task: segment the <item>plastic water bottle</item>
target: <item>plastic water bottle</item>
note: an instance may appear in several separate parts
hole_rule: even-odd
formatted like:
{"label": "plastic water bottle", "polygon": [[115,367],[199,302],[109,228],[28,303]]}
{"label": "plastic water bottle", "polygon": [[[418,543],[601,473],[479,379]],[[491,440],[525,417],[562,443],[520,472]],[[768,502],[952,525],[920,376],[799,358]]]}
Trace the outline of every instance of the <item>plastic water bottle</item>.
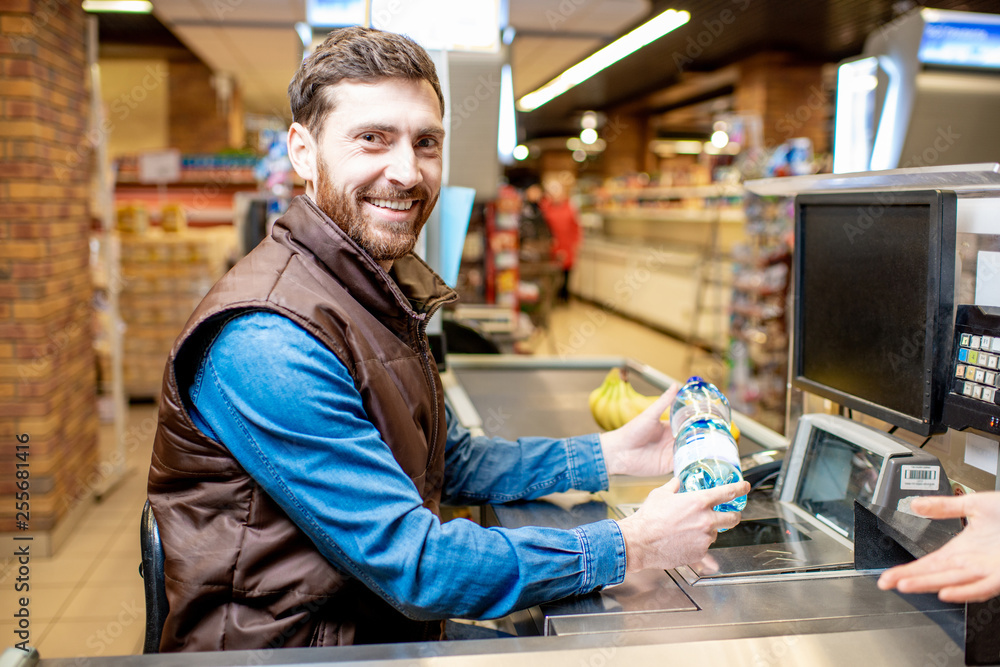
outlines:
{"label": "plastic water bottle", "polygon": [[[671,426],[675,434],[674,457],[674,470],[680,481],[680,492],[700,490],[742,481],[738,449],[730,428],[731,413],[727,399],[714,385],[696,376],[689,379],[679,392],[671,409]],[[714,507],[715,511],[740,511],[746,506],[747,498],[743,496]]]}
{"label": "plastic water bottle", "polygon": [[727,398],[715,385],[697,376],[691,376],[679,391],[671,407],[670,414],[670,423],[675,439],[687,423],[695,419],[713,416],[723,421],[728,426],[731,420],[731,409]]}

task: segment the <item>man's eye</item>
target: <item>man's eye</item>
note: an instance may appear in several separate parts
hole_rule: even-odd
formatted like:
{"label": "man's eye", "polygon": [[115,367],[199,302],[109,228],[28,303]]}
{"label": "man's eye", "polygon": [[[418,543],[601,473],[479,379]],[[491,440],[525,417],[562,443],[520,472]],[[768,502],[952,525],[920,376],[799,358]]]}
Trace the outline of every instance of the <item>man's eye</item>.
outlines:
{"label": "man's eye", "polygon": [[418,141],[418,147],[425,148],[432,148],[437,146],[437,141],[432,138],[425,138]]}
{"label": "man's eye", "polygon": [[362,139],[367,142],[374,142],[377,140],[377,136],[375,134],[371,133],[367,133],[362,135]]}

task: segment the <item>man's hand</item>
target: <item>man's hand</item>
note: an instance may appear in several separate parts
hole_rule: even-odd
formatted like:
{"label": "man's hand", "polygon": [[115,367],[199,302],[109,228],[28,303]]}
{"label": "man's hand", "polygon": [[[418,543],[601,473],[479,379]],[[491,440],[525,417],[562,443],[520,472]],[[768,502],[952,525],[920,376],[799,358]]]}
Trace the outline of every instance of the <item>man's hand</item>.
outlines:
{"label": "man's hand", "polygon": [[946,602],[982,602],[1000,594],[1000,492],[982,492],[955,497],[926,497],[914,499],[911,506],[912,511],[925,517],[937,519],[968,517],[968,524],[965,529],[941,548],[915,561],[886,570],[878,580],[878,587],[884,590],[896,588],[903,593],[938,592],[939,599]]}
{"label": "man's hand", "polygon": [[652,476],[668,474],[672,469],[674,438],[668,422],[659,420],[661,416],[669,409],[679,389],[679,385],[674,384],[653,403],[647,409],[619,428],[599,435],[608,474],[625,474],[637,476]]}
{"label": "man's hand", "polygon": [[644,569],[668,569],[697,562],[706,556],[709,547],[715,540],[719,530],[732,528],[738,524],[741,516],[739,512],[715,512],[712,507],[749,493],[750,485],[744,481],[701,491],[678,493],[679,480],[675,478],[652,492],[636,513],[618,522],[626,544],[627,571],[632,572]]}

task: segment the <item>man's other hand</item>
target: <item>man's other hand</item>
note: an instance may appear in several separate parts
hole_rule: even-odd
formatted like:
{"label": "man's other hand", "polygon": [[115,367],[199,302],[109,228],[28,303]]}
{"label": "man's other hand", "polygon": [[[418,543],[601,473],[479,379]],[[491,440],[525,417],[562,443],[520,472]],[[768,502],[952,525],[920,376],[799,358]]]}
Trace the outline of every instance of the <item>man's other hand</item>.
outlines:
{"label": "man's other hand", "polygon": [[675,383],[670,387],[654,402],[641,413],[619,428],[599,435],[608,474],[623,474],[637,476],[654,476],[667,474],[672,470],[674,439],[668,420],[661,420],[661,416],[668,411],[681,386]]}

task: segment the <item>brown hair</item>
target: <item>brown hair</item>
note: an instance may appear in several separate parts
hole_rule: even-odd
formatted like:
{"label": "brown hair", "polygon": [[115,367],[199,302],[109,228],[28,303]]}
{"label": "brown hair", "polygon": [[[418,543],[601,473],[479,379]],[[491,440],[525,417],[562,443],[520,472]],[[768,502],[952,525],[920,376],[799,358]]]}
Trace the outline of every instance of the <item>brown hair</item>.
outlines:
{"label": "brown hair", "polygon": [[321,120],[335,106],[335,99],[329,87],[345,79],[373,82],[383,78],[400,78],[417,81],[425,80],[431,84],[438,98],[442,114],[444,116],[444,100],[434,64],[425,50],[405,35],[356,26],[334,30],[315,51],[304,59],[289,85],[288,92],[293,120],[300,123],[317,136],[321,133]]}

